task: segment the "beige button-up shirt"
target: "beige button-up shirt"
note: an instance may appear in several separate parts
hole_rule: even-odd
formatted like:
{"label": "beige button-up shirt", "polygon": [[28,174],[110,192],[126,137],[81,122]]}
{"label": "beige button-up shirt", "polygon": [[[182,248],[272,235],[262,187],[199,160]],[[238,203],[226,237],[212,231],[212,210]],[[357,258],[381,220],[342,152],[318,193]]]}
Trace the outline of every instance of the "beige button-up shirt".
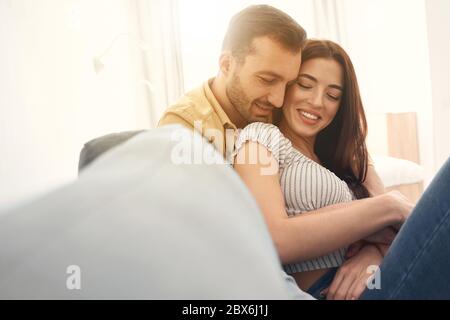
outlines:
{"label": "beige button-up shirt", "polygon": [[227,159],[234,149],[234,145],[238,131],[236,127],[231,121],[217,100],[212,91],[210,85],[214,79],[210,79],[201,87],[193,90],[187,93],[174,104],[167,109],[158,123],[158,127],[170,124],[181,124],[191,129],[195,129],[213,144],[218,151],[223,155],[224,159]]}

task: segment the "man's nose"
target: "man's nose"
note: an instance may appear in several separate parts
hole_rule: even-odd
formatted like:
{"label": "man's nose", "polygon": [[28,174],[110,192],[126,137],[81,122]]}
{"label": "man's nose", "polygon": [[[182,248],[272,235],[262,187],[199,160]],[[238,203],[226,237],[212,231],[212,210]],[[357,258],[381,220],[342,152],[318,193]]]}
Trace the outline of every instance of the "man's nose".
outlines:
{"label": "man's nose", "polygon": [[275,87],[273,87],[268,99],[270,103],[271,104],[275,107],[277,108],[281,108],[283,105],[285,95],[286,87],[283,85],[279,85]]}

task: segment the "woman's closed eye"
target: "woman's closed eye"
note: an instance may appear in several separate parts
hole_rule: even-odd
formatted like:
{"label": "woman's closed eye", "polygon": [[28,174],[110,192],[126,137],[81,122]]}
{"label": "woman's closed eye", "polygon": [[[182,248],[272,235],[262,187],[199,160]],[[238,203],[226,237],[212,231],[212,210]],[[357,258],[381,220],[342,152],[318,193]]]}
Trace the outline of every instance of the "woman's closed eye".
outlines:
{"label": "woman's closed eye", "polygon": [[[326,94],[328,98],[334,101],[338,101],[341,99],[341,95],[339,93],[331,92],[326,93]],[[304,90],[310,90],[314,88],[314,85],[309,84],[301,81],[298,81],[297,84]]]}
{"label": "woman's closed eye", "polygon": [[330,99],[335,101],[339,101],[340,100],[340,96],[336,96],[331,94],[327,94]]}
{"label": "woman's closed eye", "polygon": [[311,89],[312,87],[311,85],[303,84],[305,83],[298,82],[298,85],[302,88],[307,89]]}

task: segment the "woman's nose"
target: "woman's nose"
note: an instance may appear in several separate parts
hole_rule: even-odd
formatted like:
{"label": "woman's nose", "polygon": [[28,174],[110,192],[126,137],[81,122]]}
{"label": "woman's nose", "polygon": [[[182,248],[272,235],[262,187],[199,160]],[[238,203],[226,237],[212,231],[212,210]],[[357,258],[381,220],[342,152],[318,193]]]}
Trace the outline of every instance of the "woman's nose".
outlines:
{"label": "woman's nose", "polygon": [[312,93],[311,99],[311,104],[315,107],[321,107],[322,105],[322,99],[323,95],[321,91],[320,93],[320,90],[314,90]]}

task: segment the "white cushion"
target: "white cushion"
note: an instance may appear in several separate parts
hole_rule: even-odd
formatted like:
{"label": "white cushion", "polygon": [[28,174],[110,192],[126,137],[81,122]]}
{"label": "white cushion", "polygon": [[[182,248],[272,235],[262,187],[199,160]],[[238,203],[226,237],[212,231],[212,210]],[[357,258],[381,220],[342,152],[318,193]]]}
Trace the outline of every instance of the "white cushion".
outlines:
{"label": "white cushion", "polygon": [[414,162],[403,159],[380,155],[373,155],[371,156],[378,174],[386,187],[396,186],[399,185],[417,183],[423,181],[424,175],[424,170],[421,166]]}

